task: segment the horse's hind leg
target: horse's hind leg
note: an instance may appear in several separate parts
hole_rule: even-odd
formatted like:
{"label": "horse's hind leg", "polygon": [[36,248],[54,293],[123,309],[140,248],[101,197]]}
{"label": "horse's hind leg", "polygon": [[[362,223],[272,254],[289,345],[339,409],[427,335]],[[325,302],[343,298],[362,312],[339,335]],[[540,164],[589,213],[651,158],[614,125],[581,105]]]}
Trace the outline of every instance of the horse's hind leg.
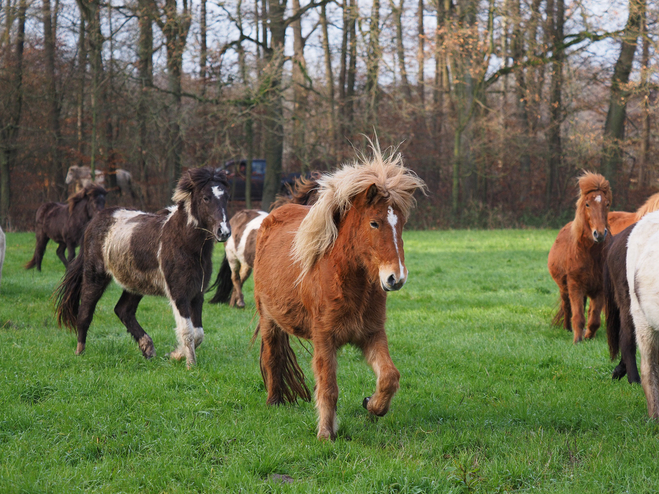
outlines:
{"label": "horse's hind leg", "polygon": [[75,257],[76,255],[75,249],[76,247],[76,243],[72,242],[67,242],[66,246],[67,248],[67,260],[69,264]]}
{"label": "horse's hind leg", "polygon": [[570,331],[572,330],[571,321],[572,314],[570,300],[568,290],[567,292],[567,285],[563,290],[562,288],[560,293],[561,301],[561,307],[563,314],[563,326],[565,330]]}
{"label": "horse's hind leg", "polygon": [[583,299],[584,296],[583,291],[577,284],[568,282],[569,297],[572,314],[571,320],[573,335],[573,342],[576,343],[583,341],[583,330],[585,323]]}
{"label": "horse's hind leg", "polygon": [[591,339],[595,337],[595,335],[601,324],[601,313],[604,307],[604,302],[605,302],[603,293],[590,300],[590,305],[588,313],[588,322],[587,329],[585,335],[585,339]]}
{"label": "horse's hind leg", "polygon": [[388,345],[385,333],[383,331],[374,335],[370,341],[366,341],[362,346],[363,351],[366,359],[373,369],[377,377],[376,392],[370,397],[364,399],[363,406],[370,412],[378,416],[382,416],[387,413],[394,395],[399,388],[399,384],[400,374],[394,365],[389,353]]}
{"label": "horse's hind leg", "polygon": [[251,273],[252,269],[250,266],[245,263],[243,263],[240,267],[239,273],[234,276],[232,271],[232,278],[234,289],[230,305],[235,306],[239,308],[245,308],[244,296],[242,290],[243,285]]}
{"label": "horse's hind leg", "polygon": [[42,232],[37,231],[36,239],[35,254],[34,252],[33,260],[28,263],[27,268],[36,267],[38,271],[41,271],[42,262],[46,249],[47,245],[49,241],[49,237]]}
{"label": "horse's hind leg", "polygon": [[[634,327],[634,323],[628,310],[621,310],[620,316],[621,320],[620,348],[621,354],[621,365],[623,365],[627,373],[628,382],[631,384],[641,382],[636,361],[636,337]],[[623,373],[620,378],[625,375]]]}
{"label": "horse's hind leg", "polygon": [[649,416],[653,418],[659,418],[659,343],[658,336],[652,328],[647,323],[644,318],[639,318],[635,317],[637,340],[641,357],[641,381],[646,397],[648,412]]}
{"label": "horse's hind leg", "polygon": [[337,366],[336,349],[330,341],[314,339],[314,344],[313,367],[316,383],[315,392],[316,407],[319,415],[317,439],[328,439],[335,440],[338,430],[338,424],[336,413],[339,391],[337,380]]}
{"label": "horse's hind leg", "polygon": [[149,359],[155,356],[156,353],[152,339],[143,329],[136,319],[136,312],[139,304],[143,296],[138,294],[131,293],[124,290],[119,300],[114,309],[115,313],[119,318],[136,341],[145,358]]}
{"label": "horse's hind leg", "polygon": [[65,258],[66,243],[60,242],[62,243],[59,243],[57,248],[56,253],[58,257],[64,265],[66,267],[68,266],[68,262],[66,256]]}
{"label": "horse's hind leg", "polygon": [[112,277],[103,274],[89,273],[85,273],[83,277],[83,283],[81,289],[81,301],[78,314],[77,329],[77,344],[76,355],[83,353],[85,349],[87,333],[93,317],[96,305],[110,282]]}

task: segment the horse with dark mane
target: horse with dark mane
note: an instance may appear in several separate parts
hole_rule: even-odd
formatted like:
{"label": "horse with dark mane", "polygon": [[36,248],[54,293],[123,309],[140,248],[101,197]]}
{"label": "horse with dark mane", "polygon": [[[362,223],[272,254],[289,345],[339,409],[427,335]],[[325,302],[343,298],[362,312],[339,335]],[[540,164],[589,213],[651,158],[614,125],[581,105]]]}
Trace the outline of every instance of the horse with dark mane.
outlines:
{"label": "horse with dark mane", "polygon": [[629,287],[627,283],[627,245],[629,237],[635,226],[633,224],[614,236],[607,250],[603,276],[604,289],[606,302],[605,307],[607,338],[611,360],[613,360],[621,353],[621,360],[612,373],[612,378],[621,379],[626,373],[629,383],[641,383],[636,362],[636,338],[634,324],[631,314],[631,306]]}
{"label": "horse with dark mane", "polygon": [[203,296],[211,276],[212,264],[211,256],[215,241],[224,242],[231,234],[226,215],[228,196],[228,181],[224,171],[206,167],[187,170],[179,181],[173,196],[174,206],[170,207],[167,214],[152,214],[121,208],[110,208],[99,213],[88,225],[80,254],[68,268],[64,278],[56,292],[56,306],[58,323],[76,331],[78,341],[76,355],[85,351],[87,333],[98,301],[113,278],[124,290],[114,310],[135,340],[146,359],[155,356],[153,341],[136,320],[136,311],[144,294],[168,297],[174,313],[178,347],[170,356],[176,360],[185,357],[188,368],[196,363],[196,350],[203,340],[202,314]]}
{"label": "horse with dark mane", "polygon": [[[549,272],[559,288],[561,305],[553,320],[554,324],[558,325],[562,322],[566,330],[572,330],[574,343],[594,337],[599,327],[604,300],[602,273],[604,261],[604,248],[607,243],[609,227],[607,217],[612,195],[608,181],[602,175],[586,172],[578,180],[580,195],[577,202],[575,219],[561,229],[549,253],[548,260]],[[585,336],[583,332],[585,324],[584,309],[586,297],[591,299],[588,315],[588,324]]]}
{"label": "horse with dark mane", "polygon": [[[228,303],[232,307],[244,308],[245,304],[242,287],[253,269],[256,246],[256,234],[262,222],[269,213],[253,209],[239,211],[230,220],[232,235],[225,245],[225,255],[215,282],[208,290],[212,290],[217,287],[216,293],[209,303]],[[319,172],[313,172],[310,178],[300,177],[296,179],[293,185],[286,184],[288,189],[286,194],[278,195],[270,208],[273,210],[285,204],[311,205],[315,202],[317,195]]]}
{"label": "horse with dark mane", "polygon": [[414,202],[415,189],[425,188],[423,181],[403,165],[400,154],[383,157],[376,143],[373,147],[373,157],[358,164],[345,165],[335,173],[320,177],[317,201],[314,206],[284,205],[265,218],[258,232],[254,270],[254,293],[260,320],[254,336],[261,334],[261,371],[268,393],[267,403],[271,405],[312,399],[289,341],[289,334],[312,341],[316,405],[319,414],[318,438],[335,440],[337,432],[336,409],[339,391],[337,383],[337,349],[346,344],[353,344],[361,350],[377,376],[376,392],[363,400],[363,406],[375,416],[385,415],[398,388],[400,375],[390,357],[385,329],[387,292],[401,289],[409,276],[404,261],[402,231]]}
{"label": "horse with dark mane", "polygon": [[[59,244],[56,252],[65,267],[76,257],[75,249],[80,245],[86,228],[91,219],[100,211],[104,209],[107,192],[103,187],[93,184],[88,184],[82,189],[68,198],[67,203],[59,203],[51,202],[43,204],[38,208],[36,215],[36,244],[33,258],[25,265],[25,269],[30,269],[36,266],[37,270],[41,271],[41,265],[48,241],[51,239]],[[68,258],[63,254],[68,250]]]}

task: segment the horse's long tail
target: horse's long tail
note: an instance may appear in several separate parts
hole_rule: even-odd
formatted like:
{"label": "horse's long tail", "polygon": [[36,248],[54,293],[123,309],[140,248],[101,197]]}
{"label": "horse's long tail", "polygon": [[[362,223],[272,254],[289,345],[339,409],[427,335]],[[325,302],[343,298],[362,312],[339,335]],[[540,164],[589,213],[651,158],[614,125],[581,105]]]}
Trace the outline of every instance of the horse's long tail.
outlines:
{"label": "horse's long tail", "polygon": [[562,326],[564,322],[565,316],[563,308],[561,304],[552,319],[552,324],[555,326]]}
{"label": "horse's long tail", "polygon": [[230,299],[233,287],[233,283],[231,277],[232,275],[229,263],[225,253],[225,255],[216,279],[212,286],[207,291],[211,291],[216,288],[218,288],[213,298],[208,302],[213,304],[220,303],[228,303]]}
{"label": "horse's long tail", "polygon": [[[306,384],[304,374],[297,361],[296,356],[289,343],[289,335],[275,324],[271,324],[267,335],[262,335],[260,354],[260,367],[263,380],[269,395],[268,404],[275,405],[287,402],[292,403],[296,402],[298,397],[305,401],[311,401],[311,394]],[[260,331],[261,322],[259,322],[252,338],[252,344]]]}
{"label": "horse's long tail", "polygon": [[74,331],[77,331],[77,321],[80,304],[83,279],[84,265],[84,249],[82,245],[79,254],[67,267],[65,275],[53,294],[58,324],[60,327],[64,326]]}
{"label": "horse's long tail", "polygon": [[611,360],[615,360],[620,351],[620,336],[621,328],[620,311],[615,299],[615,288],[611,278],[611,275],[607,265],[605,262],[603,272],[604,284],[605,310],[607,338]]}

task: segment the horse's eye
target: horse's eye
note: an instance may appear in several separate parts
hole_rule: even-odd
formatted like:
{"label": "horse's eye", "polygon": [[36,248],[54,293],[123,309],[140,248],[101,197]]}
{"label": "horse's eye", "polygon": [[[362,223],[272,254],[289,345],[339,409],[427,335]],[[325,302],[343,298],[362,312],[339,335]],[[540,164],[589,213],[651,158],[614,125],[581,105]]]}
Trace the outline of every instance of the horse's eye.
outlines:
{"label": "horse's eye", "polygon": [[210,202],[210,198],[208,196],[204,196],[203,199],[204,202],[206,203]]}
{"label": "horse's eye", "polygon": [[589,208],[590,207],[588,203],[586,203],[586,207]]}
{"label": "horse's eye", "polygon": [[371,221],[370,224],[371,227],[376,229],[379,228],[379,224],[375,221]]}

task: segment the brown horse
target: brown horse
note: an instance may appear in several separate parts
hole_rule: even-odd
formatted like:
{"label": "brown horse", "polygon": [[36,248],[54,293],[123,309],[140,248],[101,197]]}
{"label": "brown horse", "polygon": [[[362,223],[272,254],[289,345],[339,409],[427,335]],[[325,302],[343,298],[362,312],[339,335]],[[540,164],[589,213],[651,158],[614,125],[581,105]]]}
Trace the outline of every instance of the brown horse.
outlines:
{"label": "brown horse", "polygon": [[[95,215],[99,211],[105,207],[106,191],[103,187],[93,184],[88,184],[82,189],[69,197],[67,203],[59,203],[51,202],[43,204],[38,208],[36,215],[36,241],[35,252],[32,259],[25,265],[25,269],[30,269],[36,266],[37,270],[41,271],[41,265],[48,241],[51,239],[59,244],[56,252],[62,263],[66,266],[74,259],[76,247],[81,243],[86,226]],[[64,253],[68,248],[68,257],[64,257]]]}
{"label": "brown horse", "polygon": [[591,301],[588,314],[588,326],[585,335],[587,339],[594,337],[600,325],[601,312],[604,305],[602,273],[604,260],[604,248],[607,243],[609,226],[607,221],[608,209],[613,197],[608,182],[602,175],[586,172],[578,180],[580,195],[577,202],[575,219],[562,228],[549,253],[548,262],[549,272],[560,289],[561,306],[553,321],[558,326],[562,321],[566,331],[572,329],[575,343],[582,341],[585,322],[584,313],[585,300],[588,296]]}
{"label": "brown horse", "polygon": [[[242,287],[253,269],[256,247],[256,238],[257,232],[268,213],[252,209],[239,211],[230,220],[232,235],[225,245],[225,255],[215,282],[208,290],[212,290],[217,287],[216,293],[209,303],[229,303],[230,307],[244,308],[245,304]],[[287,184],[287,194],[278,195],[270,210],[272,210],[287,204],[311,205],[315,202],[317,195],[319,173],[313,172],[311,178],[300,177],[296,179],[293,185]]]}
{"label": "brown horse", "polygon": [[229,192],[226,174],[223,170],[208,167],[188,169],[180,179],[172,199],[176,205],[169,208],[168,214],[160,213],[153,214],[122,208],[110,208],[96,215],[87,228],[80,254],[69,266],[56,294],[56,306],[58,323],[76,331],[78,340],[76,355],[85,351],[87,333],[93,317],[96,305],[113,278],[124,290],[115,308],[115,313],[136,341],[145,358],[156,356],[153,341],[136,320],[137,308],[144,295],[164,296],[168,298],[174,314],[178,347],[170,356],[174,359],[186,358],[188,368],[196,363],[196,349],[204,339],[202,320],[203,296],[212,272],[212,252],[215,241],[226,241],[231,234],[226,215]]}
{"label": "brown horse", "polygon": [[616,235],[624,230],[629,226],[637,222],[648,213],[659,209],[659,193],[656,193],[648,198],[644,204],[635,212],[610,211],[608,215],[608,219],[610,227],[610,232],[612,235]]}
{"label": "brown horse", "polygon": [[423,181],[403,165],[400,154],[383,157],[378,146],[373,145],[374,157],[359,164],[345,165],[338,171],[319,180],[318,200],[314,206],[286,205],[272,212],[264,221],[258,233],[254,271],[255,297],[260,320],[255,333],[261,332],[261,371],[268,393],[267,403],[272,405],[296,401],[298,397],[310,401],[310,394],[289,342],[289,334],[313,341],[313,368],[316,381],[315,396],[319,415],[318,438],[335,440],[337,432],[336,409],[339,391],[336,377],[338,348],[350,343],[360,348],[377,376],[376,392],[362,404],[369,412],[379,416],[386,414],[399,385],[399,374],[390,357],[385,329],[387,292],[402,288],[409,276],[404,264],[402,230],[414,202],[413,195],[416,189],[425,187]]}

